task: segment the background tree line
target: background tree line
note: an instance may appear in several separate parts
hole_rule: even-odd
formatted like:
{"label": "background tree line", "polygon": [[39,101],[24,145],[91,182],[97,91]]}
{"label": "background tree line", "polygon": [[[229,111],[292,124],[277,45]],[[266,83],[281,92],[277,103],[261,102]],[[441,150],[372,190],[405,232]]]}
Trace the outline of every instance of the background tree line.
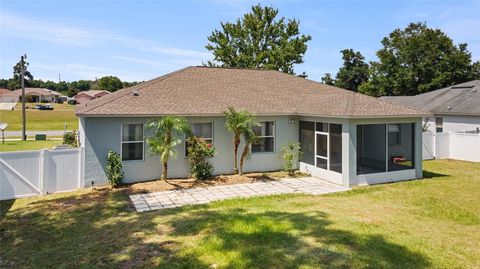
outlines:
{"label": "background tree line", "polygon": [[[324,83],[374,96],[393,95],[415,95],[475,79],[480,79],[480,61],[472,61],[471,54],[464,43],[456,45],[451,38],[438,29],[429,28],[425,22],[411,23],[404,29],[397,28],[381,41],[382,48],[376,52],[377,60],[367,62],[361,52],[350,49],[341,50],[343,64],[334,78],[329,72],[321,79]],[[307,44],[313,37],[301,33],[299,20],[278,17],[278,10],[271,7],[264,7],[257,5],[252,7],[250,12],[233,22],[221,22],[221,29],[215,29],[208,38],[207,49],[213,53],[214,59],[206,64],[210,66],[217,66],[247,68],[257,68],[272,69],[291,74],[295,74],[293,66],[304,62],[303,58],[308,48]],[[308,75],[304,72],[298,76],[305,77]]]}
{"label": "background tree line", "polygon": [[[45,88],[59,92],[70,97],[82,91],[93,90],[105,90],[111,92],[138,84],[139,82],[131,82],[121,81],[117,76],[105,76],[95,80],[81,80],[68,82],[64,81],[55,82],[50,80],[46,81],[39,79],[34,79],[34,77],[28,69],[29,62],[25,62],[25,69],[24,76],[25,87]],[[11,90],[21,89],[21,64],[19,61],[13,68],[13,77],[9,79],[0,79],[0,88],[5,88]]]}
{"label": "background tree line", "polygon": [[452,39],[440,30],[429,28],[426,23],[410,23],[405,29],[396,29],[381,41],[383,47],[375,53],[378,60],[367,63],[362,54],[351,49],[341,50],[343,63],[335,78],[328,73],[322,78],[322,82],[373,96],[386,96],[415,95],[476,79],[480,79],[480,61],[472,61],[471,53],[467,49],[467,44],[462,43],[455,46]]}

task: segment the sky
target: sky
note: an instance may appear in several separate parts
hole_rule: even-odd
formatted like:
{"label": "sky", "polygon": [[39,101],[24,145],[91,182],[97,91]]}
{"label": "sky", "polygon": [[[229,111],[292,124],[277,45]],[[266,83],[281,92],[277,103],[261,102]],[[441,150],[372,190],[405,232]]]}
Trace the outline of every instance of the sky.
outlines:
{"label": "sky", "polygon": [[208,42],[207,38],[213,30],[220,29],[220,22],[232,22],[250,10],[251,6],[259,3],[277,8],[280,16],[300,20],[300,32],[312,36],[303,63],[295,66],[295,73],[306,72],[310,79],[319,81],[325,73],[335,74],[342,63],[340,53],[341,49],[350,48],[360,51],[368,61],[376,59],[375,52],[381,48],[381,40],[396,28],[403,28],[411,22],[426,22],[429,27],[438,28],[448,34],[456,44],[466,42],[474,60],[480,60],[480,0],[464,1],[383,1],[378,0],[362,1],[344,0],[328,1],[276,0],[269,1],[227,0],[156,1],[152,0],[84,0],[0,0],[0,78],[12,78],[12,66],[19,61],[21,55],[27,54],[30,72],[38,79],[59,81],[71,81],[83,79],[93,79],[108,75],[114,75],[125,81],[141,81],[151,79],[187,66],[195,66],[212,59],[212,54],[204,48]]}

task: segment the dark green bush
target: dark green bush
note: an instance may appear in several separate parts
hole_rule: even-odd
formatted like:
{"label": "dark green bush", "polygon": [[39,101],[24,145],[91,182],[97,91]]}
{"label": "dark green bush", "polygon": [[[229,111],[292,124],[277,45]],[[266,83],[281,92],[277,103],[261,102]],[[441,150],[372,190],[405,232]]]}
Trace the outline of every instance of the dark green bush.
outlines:
{"label": "dark green bush", "polygon": [[68,145],[74,147],[78,146],[77,145],[76,133],[74,132],[65,132],[63,136],[63,144]]}
{"label": "dark green bush", "polygon": [[123,167],[123,163],[122,163],[120,154],[116,152],[112,151],[109,151],[107,155],[107,167],[106,165],[107,176],[109,183],[112,187],[117,187],[121,185],[124,177]]}
{"label": "dark green bush", "polygon": [[201,138],[195,137],[190,137],[187,141],[187,150],[188,158],[190,165],[191,171],[191,175],[197,179],[203,180],[207,179],[211,177],[214,171],[213,165],[208,162],[207,158],[213,157],[215,153],[215,148],[212,144],[207,142]]}
{"label": "dark green bush", "polygon": [[281,157],[284,161],[284,170],[289,174],[287,175],[293,176],[295,172],[296,168],[297,169],[302,156],[302,152],[300,150],[300,143],[288,143],[288,144],[282,147],[281,153]]}

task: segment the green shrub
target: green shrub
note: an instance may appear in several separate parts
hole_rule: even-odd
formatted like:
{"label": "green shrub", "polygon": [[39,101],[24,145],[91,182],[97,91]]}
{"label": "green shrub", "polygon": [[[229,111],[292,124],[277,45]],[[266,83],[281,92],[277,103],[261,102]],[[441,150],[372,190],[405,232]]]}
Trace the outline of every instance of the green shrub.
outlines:
{"label": "green shrub", "polygon": [[281,157],[284,161],[284,170],[289,174],[287,175],[293,176],[295,171],[297,168],[302,156],[302,152],[300,150],[300,143],[289,143],[281,148]]}
{"label": "green shrub", "polygon": [[78,146],[77,145],[77,142],[75,130],[74,132],[68,132],[64,133],[63,138],[63,143],[64,145],[68,145],[74,147]]}
{"label": "green shrub", "polygon": [[113,151],[109,151],[107,155],[107,164],[106,168],[107,172],[107,176],[109,183],[112,187],[117,187],[121,185],[124,177],[123,166],[120,155],[119,153]]}
{"label": "green shrub", "polygon": [[214,171],[213,165],[208,162],[207,158],[213,157],[215,153],[215,148],[212,144],[207,142],[201,138],[195,137],[190,137],[187,141],[187,148],[188,160],[190,164],[191,173],[194,178],[198,179],[203,180],[207,179],[211,177]]}

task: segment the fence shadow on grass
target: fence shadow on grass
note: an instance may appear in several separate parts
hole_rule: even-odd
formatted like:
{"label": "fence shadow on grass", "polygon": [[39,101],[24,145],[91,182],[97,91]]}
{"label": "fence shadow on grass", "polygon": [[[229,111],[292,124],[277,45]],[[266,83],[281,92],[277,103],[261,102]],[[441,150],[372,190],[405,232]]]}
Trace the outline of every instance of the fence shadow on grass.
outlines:
{"label": "fence shadow on grass", "polygon": [[[15,203],[16,199],[12,199],[8,200],[4,200],[0,201],[0,222],[3,219],[13,205]],[[1,230],[1,226],[0,228]]]}
{"label": "fence shadow on grass", "polygon": [[136,268],[152,267],[167,268],[211,268],[213,262],[206,262],[204,257],[212,255],[220,260],[214,260],[220,267],[235,268],[296,268],[304,266],[338,268],[358,267],[411,268],[422,268],[430,266],[428,260],[420,254],[387,240],[379,235],[366,235],[332,228],[329,216],[322,212],[293,213],[281,211],[246,211],[240,207],[228,206],[224,208],[201,206],[137,213],[128,210],[128,194],[124,191],[99,190],[80,195],[33,202],[11,212],[2,223],[4,229],[0,231],[2,242],[0,267],[87,267]]}

